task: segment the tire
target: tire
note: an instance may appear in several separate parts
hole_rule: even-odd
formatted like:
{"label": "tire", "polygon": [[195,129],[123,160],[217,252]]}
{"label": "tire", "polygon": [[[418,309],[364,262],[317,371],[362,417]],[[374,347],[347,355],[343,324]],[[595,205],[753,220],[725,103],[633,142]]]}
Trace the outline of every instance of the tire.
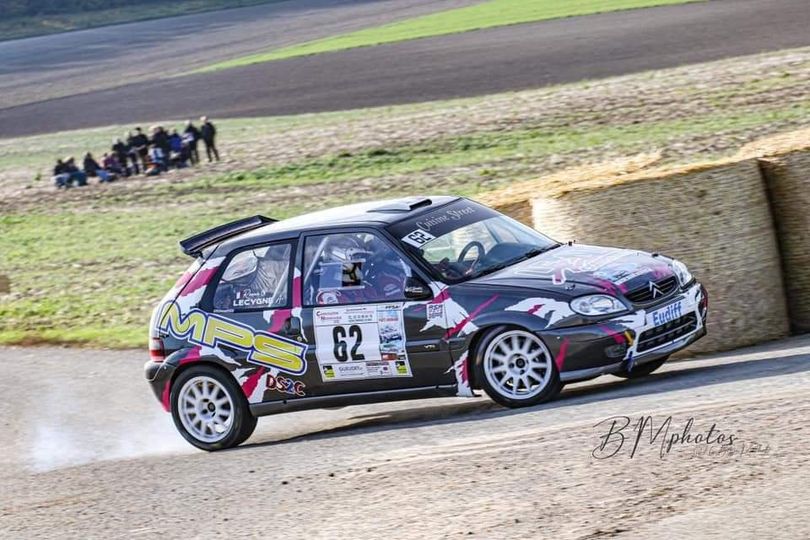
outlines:
{"label": "tire", "polygon": [[628,379],[635,379],[644,377],[649,375],[661,367],[669,358],[668,356],[656,360],[642,364],[633,368],[631,371],[625,370],[614,373],[612,374],[618,377]]}
{"label": "tire", "polygon": [[532,406],[554,398],[563,387],[555,362],[549,350],[540,338],[534,334],[523,329],[511,327],[497,327],[489,331],[481,340],[476,350],[475,361],[475,372],[476,380],[492,400],[506,407],[515,408]]}
{"label": "tire", "polygon": [[182,436],[192,445],[205,451],[216,451],[237,446],[249,438],[256,426],[257,420],[250,412],[248,403],[241,389],[232,376],[223,370],[209,365],[198,365],[181,372],[172,385],[170,395],[172,416],[176,427]]}

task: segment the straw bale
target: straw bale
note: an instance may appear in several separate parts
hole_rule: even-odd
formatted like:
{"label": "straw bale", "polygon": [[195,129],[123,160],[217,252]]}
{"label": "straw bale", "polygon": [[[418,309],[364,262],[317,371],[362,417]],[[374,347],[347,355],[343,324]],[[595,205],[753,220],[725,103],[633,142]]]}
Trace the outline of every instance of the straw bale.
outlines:
{"label": "straw bale", "polygon": [[788,321],[776,235],[765,189],[756,158],[697,164],[679,168],[673,167],[641,172],[612,183],[605,182],[554,192],[531,200],[535,228],[560,240],[572,239],[585,243],[634,248],[661,253],[683,260],[706,287],[710,297],[709,336],[691,348],[691,353],[731,349],[785,336],[788,332]]}
{"label": "straw bale", "polygon": [[742,147],[737,156],[738,159],[742,159],[754,157],[769,157],[804,150],[810,150],[810,128],[781,133],[750,142]]}
{"label": "straw bale", "polygon": [[476,198],[483,203],[527,225],[532,225],[532,214],[530,200],[538,195],[539,191],[557,187],[572,186],[591,181],[595,178],[605,178],[612,179],[644,169],[650,166],[661,159],[661,154],[657,152],[636,155],[601,163],[584,165],[568,169],[539,178],[524,182],[517,183],[504,188],[480,195]]}
{"label": "straw bale", "polygon": [[782,258],[783,275],[791,324],[795,332],[810,332],[810,249],[810,148],[791,152],[781,155],[760,159],[760,166],[769,191]]}

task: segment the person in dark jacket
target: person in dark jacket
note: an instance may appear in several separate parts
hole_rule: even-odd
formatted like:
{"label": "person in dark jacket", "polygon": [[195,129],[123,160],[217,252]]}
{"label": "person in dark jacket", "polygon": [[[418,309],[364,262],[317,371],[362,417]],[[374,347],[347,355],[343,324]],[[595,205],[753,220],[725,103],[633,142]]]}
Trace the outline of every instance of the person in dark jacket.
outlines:
{"label": "person in dark jacket", "polygon": [[93,157],[89,152],[84,156],[83,163],[84,174],[88,177],[98,177],[101,183],[113,181],[115,175],[104,169]]}
{"label": "person in dark jacket", "polygon": [[66,166],[62,159],[57,159],[57,161],[53,171],[53,176],[52,178],[56,187],[59,188],[68,188],[70,181],[70,175],[66,168]]}
{"label": "person in dark jacket", "polygon": [[170,145],[169,138],[168,134],[162,126],[156,126],[152,128],[152,137],[150,143],[160,148],[164,155],[164,156],[168,156],[171,150]]}
{"label": "person in dark jacket", "polygon": [[128,177],[134,171],[128,166],[129,150],[129,146],[121,139],[119,138],[114,140],[111,148],[112,152],[121,168],[121,176]]}
{"label": "person in dark jacket", "polygon": [[[140,160],[142,170],[145,170],[147,166],[149,145],[149,140],[140,127],[135,127],[135,135],[128,140],[128,144],[135,150]],[[136,174],[139,173],[136,166]]]}
{"label": "person in dark jacket", "polygon": [[78,186],[87,186],[87,175],[76,166],[74,157],[70,156],[64,160],[63,171],[70,176],[66,185],[68,187],[74,183]]}
{"label": "person in dark jacket", "polygon": [[200,129],[201,137],[205,145],[207,157],[210,163],[212,160],[212,156],[218,161],[220,160],[217,148],[215,143],[216,129],[214,125],[209,121],[207,117],[204,116],[200,118],[202,125]]}
{"label": "person in dark jacket", "polygon": [[201,137],[200,130],[193,124],[191,120],[187,120],[183,138],[187,145],[190,153],[192,164],[199,164],[199,159],[198,144]]}

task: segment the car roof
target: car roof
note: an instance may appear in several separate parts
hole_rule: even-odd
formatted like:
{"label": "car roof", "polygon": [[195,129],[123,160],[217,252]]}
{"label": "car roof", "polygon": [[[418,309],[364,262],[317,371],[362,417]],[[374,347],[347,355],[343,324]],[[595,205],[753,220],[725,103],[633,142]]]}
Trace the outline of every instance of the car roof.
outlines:
{"label": "car roof", "polygon": [[291,218],[270,223],[225,240],[220,246],[229,251],[235,248],[260,242],[295,237],[301,232],[309,230],[343,227],[352,225],[382,227],[435,209],[460,199],[460,197],[448,196],[414,196],[412,197],[366,202],[337,207],[301,215]]}

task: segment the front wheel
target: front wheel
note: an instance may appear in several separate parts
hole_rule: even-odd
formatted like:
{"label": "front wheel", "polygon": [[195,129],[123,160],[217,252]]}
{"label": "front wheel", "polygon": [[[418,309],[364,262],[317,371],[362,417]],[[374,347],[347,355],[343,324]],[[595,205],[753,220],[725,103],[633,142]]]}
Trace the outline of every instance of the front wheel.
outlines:
{"label": "front wheel", "polygon": [[631,370],[624,369],[624,370],[614,373],[614,375],[621,378],[632,379],[640,378],[649,375],[661,367],[669,358],[667,355],[666,357],[636,366]]}
{"label": "front wheel", "polygon": [[483,339],[477,349],[475,367],[477,380],[492,400],[500,404],[512,408],[532,406],[551,399],[559,393],[563,386],[553,358],[549,350],[540,338],[534,334],[524,330],[505,327],[492,329]]}
{"label": "front wheel", "polygon": [[179,432],[190,444],[207,451],[213,451],[234,447],[245,441],[254,431],[257,420],[250,412],[248,404],[243,392],[231,375],[213,366],[202,365],[192,367],[181,373],[173,383],[170,396],[172,417]]}

